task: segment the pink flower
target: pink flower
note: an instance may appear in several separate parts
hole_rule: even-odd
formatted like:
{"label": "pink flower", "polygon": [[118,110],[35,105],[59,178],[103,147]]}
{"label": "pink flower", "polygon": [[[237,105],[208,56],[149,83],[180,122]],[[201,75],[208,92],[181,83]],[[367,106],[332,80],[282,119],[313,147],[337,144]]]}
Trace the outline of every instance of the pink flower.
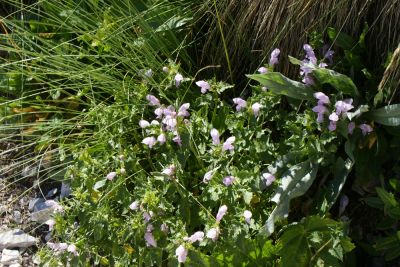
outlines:
{"label": "pink flower", "polygon": [[326,107],[324,105],[320,104],[319,104],[313,108],[312,111],[317,113],[317,121],[318,123],[322,123],[324,118],[324,116],[322,115],[328,111]]}
{"label": "pink flower", "polygon": [[158,116],[155,117],[158,119],[160,119],[164,113],[164,109],[162,107],[158,107],[160,108],[155,109],[154,114]]}
{"label": "pink flower", "polygon": [[166,116],[170,116],[175,117],[177,114],[174,106],[171,105],[167,107],[168,108],[163,109],[163,114]]}
{"label": "pink flower", "polygon": [[328,127],[328,130],[331,131],[335,131],[336,129],[336,125],[337,127],[336,123],[338,122],[334,121],[330,121],[330,123]]}
{"label": "pink flower", "polygon": [[331,121],[335,121],[336,123],[339,119],[338,115],[336,113],[332,113],[331,115],[330,113],[329,120]]}
{"label": "pink flower", "polygon": [[314,96],[317,100],[318,98],[318,105],[329,104],[330,102],[329,97],[322,92],[317,92],[313,94],[315,95]]}
{"label": "pink flower", "polygon": [[184,263],[186,260],[188,254],[188,250],[182,245],[181,245],[176,249],[175,254],[177,257],[178,262],[180,263]]}
{"label": "pink flower", "polygon": [[260,106],[262,105],[258,103],[254,103],[251,108],[255,117],[258,117],[259,113],[260,110],[262,106]]}
{"label": "pink flower", "polygon": [[181,135],[177,134],[173,137],[172,141],[179,145],[180,147],[182,145],[182,141],[180,136]]}
{"label": "pink flower", "polygon": [[147,95],[146,98],[149,102],[150,105],[155,106],[160,106],[160,102],[155,96],[151,95]]}
{"label": "pink flower", "polygon": [[142,128],[145,128],[151,125],[150,124],[148,121],[144,120],[140,120],[139,122],[139,126]]}
{"label": "pink flower", "polygon": [[149,77],[153,76],[153,71],[150,69],[145,72],[145,76]]}
{"label": "pink flower", "polygon": [[116,172],[111,172],[107,174],[106,178],[111,181],[112,180],[114,179],[117,174]]}
{"label": "pink flower", "polygon": [[188,117],[190,115],[188,111],[187,110],[189,109],[190,105],[190,103],[186,103],[184,104],[179,108],[178,112],[178,116],[184,117]]}
{"label": "pink flower", "polygon": [[162,121],[166,126],[168,130],[174,130],[177,124],[177,121],[175,117],[171,115],[167,115],[167,117],[166,115]]}
{"label": "pink flower", "polygon": [[354,122],[350,122],[348,125],[348,132],[349,134],[353,134],[353,132],[355,128],[355,123]]}
{"label": "pink flower", "polygon": [[219,223],[220,221],[226,213],[228,208],[226,207],[228,206],[224,205],[220,207],[216,216],[216,222]]}
{"label": "pink flower", "polygon": [[233,176],[228,176],[224,178],[223,177],[223,182],[225,186],[229,186],[232,185],[235,180],[235,177]]}
{"label": "pink flower", "polygon": [[161,174],[164,174],[168,176],[173,176],[175,173],[176,168],[175,165],[171,165],[169,166],[161,172],[163,173]]}
{"label": "pink flower", "polygon": [[219,137],[220,137],[219,133],[217,129],[213,128],[212,130],[211,128],[210,134],[212,138],[213,142],[212,140],[213,145],[217,145],[220,144],[220,140]]}
{"label": "pink flower", "polygon": [[261,67],[257,70],[260,74],[264,74],[268,72],[268,69],[265,67]]}
{"label": "pink flower", "polygon": [[150,232],[146,232],[144,236],[146,243],[147,246],[157,247],[157,243],[155,239],[154,238],[153,234]]}
{"label": "pink flower", "polygon": [[156,140],[152,135],[151,137],[147,137],[142,140],[142,143],[146,145],[150,148],[151,148],[155,145],[157,141]]}
{"label": "pink flower", "polygon": [[139,201],[133,201],[129,206],[130,209],[133,210],[138,210],[139,206]]}
{"label": "pink flower", "polygon": [[145,211],[144,213],[143,211],[143,218],[145,222],[146,223],[147,223],[151,220],[152,216],[152,212],[149,212],[151,213]]}
{"label": "pink flower", "polygon": [[317,64],[317,60],[313,49],[309,44],[304,44],[304,46],[303,47],[306,52],[306,59],[308,59],[310,63],[314,64],[315,65]]}
{"label": "pink flower", "polygon": [[280,53],[280,49],[276,48],[272,51],[269,63],[270,66],[273,66],[277,64],[278,62],[278,58]]}
{"label": "pink flower", "polygon": [[361,129],[362,133],[364,136],[368,134],[373,131],[373,129],[370,125],[366,124],[360,124],[359,127]]}
{"label": "pink flower", "polygon": [[161,124],[156,120],[152,120],[150,124],[153,126],[158,126]]}
{"label": "pink flower", "polygon": [[56,223],[54,219],[50,219],[46,221],[45,224],[47,224],[49,227],[49,231],[52,231],[54,228],[55,223]]}
{"label": "pink flower", "polygon": [[233,102],[237,105],[236,108],[237,111],[240,111],[241,109],[246,107],[247,106],[247,102],[241,98],[233,98]]}
{"label": "pink flower", "polygon": [[233,151],[234,149],[233,143],[235,142],[235,138],[236,137],[232,136],[228,138],[223,144],[222,150],[224,151],[229,150],[229,151]]}
{"label": "pink flower", "polygon": [[163,233],[167,234],[169,230],[168,225],[164,223],[162,225],[161,223],[160,229]]}
{"label": "pink flower", "polygon": [[220,232],[219,228],[212,228],[207,232],[206,237],[212,239],[210,240],[216,241],[218,239]]}
{"label": "pink flower", "polygon": [[268,173],[263,173],[262,176],[266,183],[266,186],[270,186],[276,179],[275,176],[270,173],[266,172]]}
{"label": "pink flower", "polygon": [[180,87],[179,86],[183,80],[183,76],[179,73],[176,74],[174,80],[175,78],[175,83],[176,87]]}
{"label": "pink flower", "polygon": [[204,183],[208,183],[212,178],[213,174],[213,171],[210,171],[208,172],[204,175],[203,180]]}
{"label": "pink flower", "polygon": [[346,99],[342,101],[338,101],[335,103],[336,113],[338,115],[345,114],[350,110],[354,108],[353,104],[352,106],[353,99]]}
{"label": "pink flower", "polygon": [[162,145],[166,142],[166,137],[164,133],[162,133],[157,137],[157,141]]}
{"label": "pink flower", "polygon": [[245,210],[243,214],[243,215],[245,219],[246,223],[250,224],[250,220],[252,216],[252,215],[251,211],[247,210]]}
{"label": "pink flower", "polygon": [[203,80],[199,81],[198,82],[197,80],[196,85],[201,88],[201,93],[204,94],[211,88],[209,83]]}
{"label": "pink flower", "polygon": [[67,251],[75,255],[76,256],[78,256],[79,255],[77,251],[76,246],[73,244],[69,244],[71,245],[68,245]]}
{"label": "pink flower", "polygon": [[185,237],[184,240],[189,242],[192,243],[196,242],[197,241],[201,241],[199,242],[203,241],[204,236],[204,232],[200,231],[195,232],[193,235],[192,235],[189,237]]}

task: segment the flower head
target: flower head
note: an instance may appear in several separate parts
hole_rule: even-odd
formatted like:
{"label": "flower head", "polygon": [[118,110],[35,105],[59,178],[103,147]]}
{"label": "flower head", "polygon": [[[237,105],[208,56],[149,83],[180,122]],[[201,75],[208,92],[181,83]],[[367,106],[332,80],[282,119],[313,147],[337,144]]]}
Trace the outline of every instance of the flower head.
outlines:
{"label": "flower head", "polygon": [[264,74],[268,72],[268,69],[265,67],[261,67],[257,70],[260,74]]}
{"label": "flower head", "polygon": [[162,133],[157,137],[157,141],[162,145],[166,142],[166,137],[164,133]]}
{"label": "flower head", "polygon": [[317,100],[318,98],[318,105],[329,104],[330,102],[329,97],[322,92],[317,92],[313,94],[315,95],[314,96]]}
{"label": "flower head", "polygon": [[152,135],[151,137],[147,137],[142,140],[142,143],[146,145],[150,148],[151,148],[155,145],[157,141],[156,140]]}
{"label": "flower head", "polygon": [[178,262],[180,263],[184,263],[186,260],[188,254],[188,250],[182,245],[181,245],[176,249],[175,254],[177,257]]}
{"label": "flower head", "polygon": [[76,246],[73,244],[69,244],[71,245],[68,245],[67,251],[75,255],[76,256],[80,255],[78,254]]}
{"label": "flower head", "polygon": [[232,136],[228,138],[223,144],[222,150],[224,151],[229,150],[229,151],[233,151],[234,149],[233,143],[235,142],[235,138],[236,137]]}
{"label": "flower head", "polygon": [[232,185],[235,180],[235,177],[233,176],[226,176],[228,177],[224,177],[223,180],[222,180],[225,186],[229,186]]}
{"label": "flower head", "polygon": [[219,224],[220,221],[226,213],[228,208],[226,207],[228,206],[224,205],[220,207],[216,216],[216,222],[218,222]]}
{"label": "flower head", "polygon": [[149,77],[153,76],[153,72],[152,69],[148,69],[145,73],[145,76]]}
{"label": "flower head", "polygon": [[150,105],[155,106],[160,106],[160,102],[155,96],[151,95],[147,95],[146,98],[149,102]]}
{"label": "flower head", "polygon": [[196,232],[189,237],[184,238],[184,240],[189,242],[192,243],[196,242],[197,241],[201,241],[199,242],[203,241],[204,236],[204,232],[200,231],[198,231]]}
{"label": "flower head", "polygon": [[153,234],[150,232],[146,232],[144,236],[145,242],[146,240],[146,245],[148,246],[157,247],[157,243],[155,239],[154,238]]}
{"label": "flower head", "polygon": [[260,109],[261,109],[262,105],[257,102],[253,104],[251,108],[253,113],[255,117],[258,117]]}
{"label": "flower head", "polygon": [[188,117],[190,115],[188,111],[187,110],[189,109],[190,105],[190,103],[185,103],[179,108],[178,112],[178,116],[184,117]]}
{"label": "flower head", "polygon": [[304,44],[304,46],[303,47],[306,53],[306,59],[308,59],[310,63],[311,63],[315,65],[317,64],[317,60],[313,49],[309,44]]}
{"label": "flower head", "polygon": [[177,134],[173,137],[172,141],[179,145],[180,147],[182,145],[182,141],[180,136],[181,135]]}
{"label": "flower head", "polygon": [[213,174],[213,171],[210,171],[208,172],[204,175],[203,180],[204,183],[208,183],[212,178]]}
{"label": "flower head", "polygon": [[278,62],[278,58],[280,53],[280,49],[276,48],[272,51],[269,63],[270,66],[273,66],[277,64]]}
{"label": "flower head", "polygon": [[160,119],[164,113],[164,109],[161,107],[157,108],[156,108],[154,112],[154,115],[155,113],[157,119]]}
{"label": "flower head", "polygon": [[168,73],[169,72],[169,68],[165,66],[162,68],[162,70],[164,73]]}
{"label": "flower head", "polygon": [[355,123],[354,122],[350,122],[348,125],[348,132],[349,134],[353,134],[353,132],[355,128]]}
{"label": "flower head", "polygon": [[329,120],[332,121],[337,122],[339,119],[338,115],[334,112],[333,113],[329,115]]}
{"label": "flower head", "polygon": [[236,110],[239,111],[243,108],[245,108],[247,106],[247,102],[241,98],[233,98],[233,101],[236,105]]}
{"label": "flower head", "polygon": [[329,125],[328,128],[329,131],[335,131],[336,130],[337,122],[332,120],[331,120]]}
{"label": "flower head", "polygon": [[162,171],[162,174],[164,174],[168,176],[173,176],[175,173],[176,168],[175,165],[171,165],[169,166]]}
{"label": "flower head", "polygon": [[217,145],[220,144],[220,139],[219,139],[220,137],[219,133],[217,129],[213,128],[212,130],[211,128],[210,134],[212,138],[212,141],[213,145]]}
{"label": "flower head", "polygon": [[142,128],[146,128],[150,126],[150,123],[148,121],[144,120],[140,120],[139,122],[139,126]]}
{"label": "flower head", "polygon": [[176,87],[179,87],[181,83],[183,80],[183,76],[179,73],[178,72],[175,76],[175,79],[174,77]]}
{"label": "flower head", "polygon": [[106,178],[111,181],[112,180],[114,179],[117,174],[116,172],[111,172],[107,174]]}
{"label": "flower head", "polygon": [[207,232],[206,237],[212,239],[210,240],[216,241],[218,239],[220,232],[219,228],[212,228]]}
{"label": "flower head", "polygon": [[196,85],[201,88],[201,93],[204,94],[208,91],[211,87],[209,83],[203,80],[199,81],[198,82],[197,80]]}
{"label": "flower head", "polygon": [[359,127],[361,129],[362,133],[364,136],[368,134],[373,131],[373,129],[370,125],[366,124],[360,124]]}
{"label": "flower head", "polygon": [[343,100],[338,101],[335,103],[336,113],[338,115],[345,114],[350,110],[354,108],[353,104],[352,106],[353,99],[344,99],[346,100],[341,101]]}
{"label": "flower head", "polygon": [[129,206],[130,209],[133,210],[138,210],[139,206],[139,201],[133,201]]}
{"label": "flower head", "polygon": [[267,173],[263,173],[262,176],[266,183],[266,186],[270,186],[276,179],[275,176],[270,173],[266,172]]}
{"label": "flower head", "polygon": [[54,226],[56,223],[54,219],[47,219],[49,220],[45,221],[45,225],[46,223],[49,227],[49,231],[52,231],[54,228]]}
{"label": "flower head", "polygon": [[252,216],[252,215],[251,211],[247,210],[245,210],[243,214],[243,215],[245,219],[246,223],[250,224],[250,220]]}
{"label": "flower head", "polygon": [[162,121],[164,125],[165,123],[167,130],[174,130],[177,124],[177,121],[175,116],[171,115],[167,115],[167,117],[166,115]]}

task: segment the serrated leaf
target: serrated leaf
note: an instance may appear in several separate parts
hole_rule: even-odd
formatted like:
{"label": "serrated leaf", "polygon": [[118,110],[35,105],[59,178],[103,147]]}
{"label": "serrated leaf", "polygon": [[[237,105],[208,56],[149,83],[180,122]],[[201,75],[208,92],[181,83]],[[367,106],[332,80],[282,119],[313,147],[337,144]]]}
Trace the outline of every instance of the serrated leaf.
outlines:
{"label": "serrated leaf", "polygon": [[106,179],[102,179],[104,180],[101,180],[95,183],[95,185],[93,187],[94,190],[97,190],[103,187],[104,187],[104,184],[105,186],[107,180]]}
{"label": "serrated leaf", "polygon": [[266,87],[272,92],[279,95],[284,95],[293,98],[301,100],[307,100],[314,101],[314,96],[313,98],[314,91],[309,87],[299,82],[292,80],[277,72],[268,72],[264,74],[260,74],[246,75],[251,79],[255,80],[259,82]]}
{"label": "serrated leaf", "polygon": [[400,104],[392,104],[394,105],[390,105],[371,111],[368,115],[369,118],[380,124],[390,126],[400,126]]}
{"label": "serrated leaf", "polygon": [[322,84],[329,84],[334,87],[337,91],[353,96],[359,96],[359,94],[358,90],[356,86],[353,82],[348,76],[344,75],[332,70],[324,68],[315,68],[312,73],[315,78]]}
{"label": "serrated leaf", "polygon": [[288,217],[289,208],[289,204],[291,199],[298,197],[304,194],[308,189],[311,185],[315,178],[318,168],[318,164],[311,163],[310,161],[306,161],[291,167],[288,171],[284,173],[282,177],[280,186],[276,190],[274,196],[270,199],[277,204],[275,208],[270,215],[266,223],[265,228],[265,233],[269,236],[274,232],[275,228],[275,222],[284,218]]}

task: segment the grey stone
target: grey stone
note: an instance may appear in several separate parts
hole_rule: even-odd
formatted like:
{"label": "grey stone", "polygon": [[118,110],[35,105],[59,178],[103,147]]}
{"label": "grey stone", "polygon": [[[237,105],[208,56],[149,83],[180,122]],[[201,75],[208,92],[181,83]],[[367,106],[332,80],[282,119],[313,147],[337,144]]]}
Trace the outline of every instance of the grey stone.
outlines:
{"label": "grey stone", "polygon": [[51,198],[52,197],[57,193],[58,189],[56,188],[51,189],[48,193],[47,192],[46,198]]}
{"label": "grey stone", "polygon": [[29,206],[28,207],[29,211],[33,211],[38,204],[45,202],[45,199],[41,198],[33,198],[35,199],[31,199],[29,202]]}
{"label": "grey stone", "polygon": [[13,219],[17,224],[21,224],[22,222],[22,216],[20,211],[16,210],[14,211],[13,212]]}
{"label": "grey stone", "polygon": [[19,267],[23,266],[19,263],[14,263],[8,266],[9,267]]}
{"label": "grey stone", "polygon": [[44,223],[48,220],[52,218],[55,213],[62,210],[62,208],[56,201],[52,200],[46,200],[46,201],[42,203],[38,203],[34,208],[35,212],[31,213],[31,221],[39,222],[40,223]]}
{"label": "grey stone", "polygon": [[36,240],[34,237],[24,233],[23,231],[18,229],[13,229],[15,230],[11,230],[4,232],[0,233],[0,249],[9,248],[13,248],[17,247],[21,248],[28,247],[32,246],[36,244]]}
{"label": "grey stone", "polygon": [[61,189],[60,197],[61,199],[67,197],[71,194],[71,188],[69,184],[62,182]]}
{"label": "grey stone", "polygon": [[18,263],[18,264],[22,262],[22,259],[18,250],[15,250],[3,249],[2,254],[0,261],[1,264],[5,265],[9,265]]}

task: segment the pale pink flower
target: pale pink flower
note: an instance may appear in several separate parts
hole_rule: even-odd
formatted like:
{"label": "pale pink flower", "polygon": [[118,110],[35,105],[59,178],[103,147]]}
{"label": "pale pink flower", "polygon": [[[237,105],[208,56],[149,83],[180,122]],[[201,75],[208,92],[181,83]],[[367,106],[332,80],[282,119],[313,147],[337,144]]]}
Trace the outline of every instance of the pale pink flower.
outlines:
{"label": "pale pink flower", "polygon": [[45,224],[47,224],[49,227],[49,231],[52,231],[54,228],[55,223],[56,223],[54,219],[50,219],[46,221]]}
{"label": "pale pink flower", "polygon": [[196,232],[189,237],[185,237],[184,240],[189,242],[192,243],[196,242],[197,241],[201,241],[199,242],[203,241],[204,236],[204,232],[200,231],[198,231]]}
{"label": "pale pink flower", "polygon": [[166,126],[168,130],[174,130],[177,124],[177,121],[175,117],[171,115],[167,115],[167,117],[166,115],[162,121]]}
{"label": "pale pink flower", "polygon": [[114,179],[117,174],[116,172],[111,172],[107,174],[106,178],[111,181],[112,180]]}
{"label": "pale pink flower", "polygon": [[146,232],[144,236],[146,243],[147,246],[157,247],[157,243],[155,239],[154,238],[153,234],[150,232]]}
{"label": "pale pink flower", "polygon": [[233,101],[236,105],[236,110],[239,111],[243,108],[245,108],[247,106],[247,102],[241,98],[234,98],[232,99]]}
{"label": "pale pink flower", "polygon": [[335,113],[330,114],[329,119],[331,121],[337,122],[339,119],[338,115],[334,112]]}
{"label": "pale pink flower", "polygon": [[335,104],[336,112],[337,115],[345,114],[350,110],[354,108],[353,104],[352,106],[353,99],[346,99],[342,101],[341,100],[336,102]]}
{"label": "pale pink flower", "polygon": [[262,105],[257,102],[253,104],[251,108],[252,108],[253,113],[255,117],[258,117],[260,109],[261,109]]}
{"label": "pale pink flower", "polygon": [[161,223],[160,229],[163,233],[167,234],[169,232],[169,228],[167,224],[163,223],[162,225]]}
{"label": "pale pink flower", "polygon": [[361,129],[362,133],[364,136],[368,134],[373,131],[373,129],[370,125],[366,124],[360,124],[359,127]]}
{"label": "pale pink flower", "polygon": [[190,105],[190,103],[186,103],[184,104],[179,108],[178,112],[178,116],[184,117],[188,117],[190,114],[187,110],[189,109]]}
{"label": "pale pink flower", "polygon": [[156,120],[152,120],[150,124],[153,126],[158,126],[161,124]]}
{"label": "pale pink flower", "polygon": [[331,120],[328,126],[328,130],[331,131],[335,131],[336,129],[337,123],[338,122],[334,121]]}
{"label": "pale pink flower", "polygon": [[166,142],[166,137],[164,133],[162,133],[157,137],[157,141],[162,145]]}
{"label": "pale pink flower", "polygon": [[175,165],[171,165],[169,166],[162,171],[162,174],[164,174],[168,176],[173,176],[175,173],[176,168]]}
{"label": "pale pink flower", "polygon": [[157,115],[156,118],[159,119],[161,118],[164,113],[164,108],[160,107],[158,108],[156,108],[154,112],[155,115]]}
{"label": "pale pink flower", "polygon": [[145,76],[149,77],[153,76],[153,72],[152,69],[150,69],[145,72]]}
{"label": "pale pink flower", "polygon": [[180,136],[181,135],[177,134],[173,137],[172,141],[179,145],[180,147],[182,145],[182,141]]}
{"label": "pale pink flower", "polygon": [[146,128],[150,126],[150,123],[148,121],[144,120],[140,120],[139,122],[139,126],[142,128]]}
{"label": "pale pink flower", "polygon": [[181,245],[176,249],[175,254],[177,257],[178,262],[180,263],[184,263],[186,260],[188,254],[188,250],[182,245]]}
{"label": "pale pink flower", "polygon": [[245,210],[243,214],[243,215],[245,219],[246,223],[250,224],[250,220],[252,216],[252,212],[248,210]]}
{"label": "pale pink flower", "polygon": [[150,148],[151,148],[155,145],[157,141],[156,140],[152,135],[151,137],[147,137],[142,140],[142,143],[146,145]]}
{"label": "pale pink flower", "polygon": [[224,151],[229,150],[229,151],[233,151],[234,149],[233,143],[235,142],[235,138],[236,137],[232,136],[228,138],[223,144],[222,150]]}
{"label": "pale pink flower", "polygon": [[174,106],[171,105],[167,107],[168,108],[163,109],[163,114],[166,116],[170,116],[175,117],[177,114]]}
{"label": "pale pink flower", "polygon": [[145,222],[146,223],[147,223],[151,220],[152,216],[152,214],[148,212],[144,211],[146,212],[143,212],[143,218]]}
{"label": "pale pink flower", "polygon": [[276,48],[272,51],[269,63],[270,66],[273,66],[277,64],[278,62],[278,58],[280,53],[280,49]]}
{"label": "pale pink flower", "polygon": [[350,122],[348,125],[348,132],[349,134],[353,134],[353,132],[356,126],[354,122]]}
{"label": "pale pink flower", "polygon": [[176,74],[174,80],[175,78],[175,83],[176,87],[180,87],[179,86],[183,80],[183,76],[179,73]]}
{"label": "pale pink flower", "polygon": [[146,98],[149,102],[150,105],[155,106],[160,106],[160,102],[155,96],[151,95],[147,95]]}
{"label": "pale pink flower", "polygon": [[267,173],[263,173],[262,176],[266,183],[266,186],[270,186],[276,179],[274,175],[270,173],[266,172]]}
{"label": "pale pink flower", "polygon": [[206,237],[214,241],[216,241],[218,239],[220,232],[219,228],[212,228],[207,232]]}
{"label": "pale pink flower", "polygon": [[268,72],[268,69],[265,67],[261,67],[257,70],[260,74],[264,74]]}
{"label": "pale pink flower", "polygon": [[220,143],[220,138],[219,140],[220,136],[219,133],[217,129],[213,128],[212,130],[211,128],[210,134],[212,138],[213,141],[211,142],[215,145],[221,144]]}
{"label": "pale pink flower", "polygon": [[168,73],[169,72],[169,68],[165,66],[162,68],[162,70],[164,73]]}
{"label": "pale pink flower", "polygon": [[197,80],[196,85],[201,88],[201,93],[204,94],[208,91],[211,87],[209,83],[203,80],[199,81],[198,82]]}
{"label": "pale pink flower", "polygon": [[216,216],[216,222],[218,222],[219,224],[220,221],[226,213],[228,208],[226,207],[228,206],[224,205],[220,207]]}
{"label": "pale pink flower", "polygon": [[204,183],[208,183],[212,178],[213,174],[213,171],[210,171],[208,172],[204,175],[203,180]]}
{"label": "pale pink flower", "polygon": [[133,210],[138,210],[139,206],[139,201],[133,201],[129,206],[130,209]]}
{"label": "pale pink flower", "polygon": [[68,245],[67,251],[75,255],[76,256],[78,256],[79,255],[77,251],[76,246],[73,244],[69,244],[71,245]]}
{"label": "pale pink flower", "polygon": [[315,95],[314,96],[317,100],[318,98],[318,105],[329,104],[330,102],[329,97],[322,92],[317,92],[313,94]]}
{"label": "pale pink flower", "polygon": [[233,184],[235,180],[235,177],[233,176],[226,176],[228,177],[224,177],[222,181],[223,182],[225,186],[229,186]]}

